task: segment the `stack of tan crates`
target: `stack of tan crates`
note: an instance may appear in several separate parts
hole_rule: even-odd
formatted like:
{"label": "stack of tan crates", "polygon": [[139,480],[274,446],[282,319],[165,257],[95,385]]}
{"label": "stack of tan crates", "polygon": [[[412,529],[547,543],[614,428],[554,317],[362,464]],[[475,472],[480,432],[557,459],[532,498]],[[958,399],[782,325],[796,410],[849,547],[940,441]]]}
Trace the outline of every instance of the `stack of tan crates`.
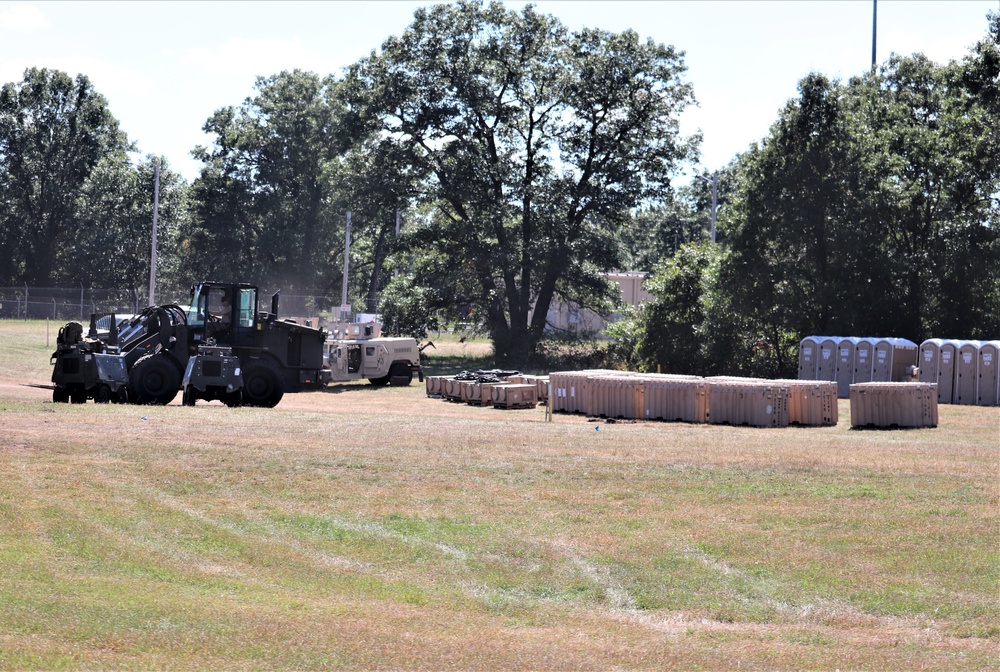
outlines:
{"label": "stack of tan crates", "polygon": [[708,423],[708,399],[707,384],[703,378],[696,376],[678,376],[652,374],[646,377],[644,393],[644,418],[651,420],[677,421],[696,423]]}
{"label": "stack of tan crates", "polygon": [[721,377],[707,379],[709,396],[709,422],[713,424],[747,425],[759,427],[788,427],[789,388],[772,381]]}
{"label": "stack of tan crates", "polygon": [[836,426],[839,420],[838,400],[839,394],[839,381],[779,380],[770,381],[789,389],[788,413],[788,423],[792,425],[819,426]]}
{"label": "stack of tan crates", "polygon": [[851,423],[853,427],[936,427],[938,423],[938,395],[935,383],[926,383],[874,382],[853,384],[850,389]]}

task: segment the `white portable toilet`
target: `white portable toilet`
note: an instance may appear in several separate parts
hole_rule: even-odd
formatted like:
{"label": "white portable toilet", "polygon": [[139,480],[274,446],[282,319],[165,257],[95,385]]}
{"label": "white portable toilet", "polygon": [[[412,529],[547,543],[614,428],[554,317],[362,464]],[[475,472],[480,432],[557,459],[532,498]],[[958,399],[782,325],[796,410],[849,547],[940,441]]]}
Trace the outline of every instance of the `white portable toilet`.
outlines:
{"label": "white portable toilet", "polygon": [[856,347],[859,339],[855,337],[845,337],[840,340],[837,349],[836,374],[836,380],[838,384],[838,398],[849,398],[849,387],[853,383],[855,354]]}
{"label": "white portable toilet", "polygon": [[940,367],[940,346],[944,341],[941,339],[927,339],[920,344],[918,354],[919,382],[928,383],[937,383]]}
{"label": "white portable toilet", "polygon": [[836,381],[837,348],[841,338],[839,337],[826,337],[820,342],[816,376],[816,380],[829,381]]}
{"label": "white portable toilet", "polygon": [[955,371],[955,382],[953,403],[965,405],[975,405],[977,401],[978,367],[980,341],[962,341],[956,354]]}
{"label": "white portable toilet", "polygon": [[1000,405],[1000,391],[997,386],[1000,379],[997,369],[1000,364],[1000,341],[984,341],[979,346],[977,404],[983,406],[995,406]]}
{"label": "white portable toilet", "polygon": [[949,339],[942,342],[939,347],[938,387],[939,403],[954,404],[956,370],[956,363],[961,342],[955,339]]}
{"label": "white portable toilet", "polygon": [[798,378],[800,380],[816,380],[817,366],[820,344],[825,338],[821,336],[808,336],[800,340]]}
{"label": "white portable toilet", "polygon": [[859,338],[856,343],[855,350],[854,370],[853,383],[864,383],[872,381],[872,363],[874,356],[874,348],[876,339],[870,338]]}
{"label": "white portable toilet", "polygon": [[892,379],[892,365],[893,339],[889,338],[880,338],[875,341],[874,346],[874,354],[872,364],[871,382],[890,382]]}

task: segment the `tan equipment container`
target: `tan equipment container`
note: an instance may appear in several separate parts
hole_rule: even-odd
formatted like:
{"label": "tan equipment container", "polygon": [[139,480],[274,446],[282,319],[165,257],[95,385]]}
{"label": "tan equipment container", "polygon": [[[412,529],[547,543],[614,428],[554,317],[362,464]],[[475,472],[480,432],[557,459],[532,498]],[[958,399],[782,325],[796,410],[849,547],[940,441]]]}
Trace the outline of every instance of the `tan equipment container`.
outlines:
{"label": "tan equipment container", "polygon": [[534,408],[537,404],[536,386],[532,384],[497,384],[489,387],[492,404],[497,408],[513,409],[518,408]]}
{"label": "tan equipment container", "polygon": [[588,415],[612,418],[639,419],[644,416],[644,378],[636,375],[621,374],[615,375],[596,376],[588,380],[586,407]]}
{"label": "tan equipment container", "polygon": [[851,427],[936,427],[938,423],[938,406],[936,385],[932,383],[874,382],[851,385],[850,391]]}
{"label": "tan equipment container", "polygon": [[778,385],[787,387],[789,391],[788,414],[788,423],[793,425],[812,426],[836,426],[839,420],[838,397],[839,382],[828,381],[775,380],[771,382]]}
{"label": "tan equipment container", "polygon": [[651,375],[645,380],[644,399],[644,418],[651,420],[659,420],[704,423],[708,423],[708,399],[707,384],[703,378],[694,376],[681,376]]}
{"label": "tan equipment container", "polygon": [[788,425],[789,388],[773,382],[753,379],[707,378],[709,395],[709,422],[713,424],[748,425],[758,427],[783,427]]}

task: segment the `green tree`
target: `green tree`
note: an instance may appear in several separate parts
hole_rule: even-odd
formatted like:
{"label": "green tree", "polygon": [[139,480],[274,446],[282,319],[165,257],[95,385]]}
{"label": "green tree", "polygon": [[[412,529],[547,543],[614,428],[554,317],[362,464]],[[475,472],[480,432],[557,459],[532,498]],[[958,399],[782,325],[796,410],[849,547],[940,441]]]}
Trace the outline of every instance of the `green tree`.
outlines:
{"label": "green tree", "polygon": [[39,284],[81,281],[66,268],[78,254],[76,201],[92,171],[104,159],[120,160],[131,147],[108,108],[106,99],[95,91],[89,79],[82,74],[73,79],[65,73],[48,69],[28,68],[21,82],[5,84],[0,91],[0,282]]}
{"label": "green tree", "polygon": [[360,121],[378,120],[381,137],[404,148],[414,162],[414,172],[428,175],[419,198],[436,206],[440,215],[426,219],[427,233],[451,263],[446,278],[464,287],[475,287],[474,303],[491,336],[499,363],[525,363],[543,334],[548,308],[556,296],[588,305],[608,291],[600,272],[619,265],[617,233],[634,207],[660,198],[678,164],[693,157],[697,141],[680,138],[676,117],[693,99],[690,85],[680,80],[684,69],[682,54],[667,46],[641,41],[633,31],[618,34],[592,29],[570,32],[553,17],[539,14],[530,5],[518,14],[499,3],[462,2],[419,10],[403,36],[386,40],[381,51],[353,65],[346,78],[349,105]]}
{"label": "green tree", "polygon": [[206,164],[192,188],[192,221],[182,238],[186,269],[195,277],[245,278],[300,288],[314,288],[329,281],[331,261],[342,250],[344,214],[333,199],[333,179],[342,148],[337,132],[337,109],[334,79],[296,70],[256,80],[257,93],[238,108],[228,107],[216,111],[203,128],[216,137],[213,146],[196,148],[193,155]]}
{"label": "green tree", "polygon": [[148,156],[137,165],[132,165],[123,155],[104,158],[93,170],[82,188],[76,206],[78,223],[74,256],[65,260],[65,269],[71,278],[93,287],[146,289],[149,278],[156,163],[160,163],[160,181],[157,246],[158,265],[158,284],[176,289],[191,284],[191,279],[176,278],[175,266],[179,255],[176,246],[177,233],[187,213],[186,194],[187,186],[182,177],[169,169],[164,158]]}

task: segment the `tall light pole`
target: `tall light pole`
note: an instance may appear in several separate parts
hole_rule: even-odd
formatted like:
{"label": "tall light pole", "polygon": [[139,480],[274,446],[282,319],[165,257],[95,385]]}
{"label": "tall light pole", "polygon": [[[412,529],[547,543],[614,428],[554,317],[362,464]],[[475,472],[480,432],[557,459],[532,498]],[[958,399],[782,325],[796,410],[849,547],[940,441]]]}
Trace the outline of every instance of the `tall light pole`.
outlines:
{"label": "tall light pole", "polygon": [[712,188],[711,223],[710,232],[710,240],[714,245],[716,242],[716,230],[717,208],[718,175],[718,171],[715,171],[712,176],[711,180],[704,176],[698,176],[707,183],[711,182]]}
{"label": "tall light pole", "polygon": [[160,171],[160,163],[158,159],[155,164],[154,185],[154,199],[151,244],[150,269],[148,299],[150,306],[155,305],[155,281],[157,266],[157,239],[158,217],[159,193]]}
{"label": "tall light pole", "polygon": [[873,0],[873,11],[872,44],[872,56],[871,67],[873,73],[876,68],[876,48],[877,26],[877,0]]}

